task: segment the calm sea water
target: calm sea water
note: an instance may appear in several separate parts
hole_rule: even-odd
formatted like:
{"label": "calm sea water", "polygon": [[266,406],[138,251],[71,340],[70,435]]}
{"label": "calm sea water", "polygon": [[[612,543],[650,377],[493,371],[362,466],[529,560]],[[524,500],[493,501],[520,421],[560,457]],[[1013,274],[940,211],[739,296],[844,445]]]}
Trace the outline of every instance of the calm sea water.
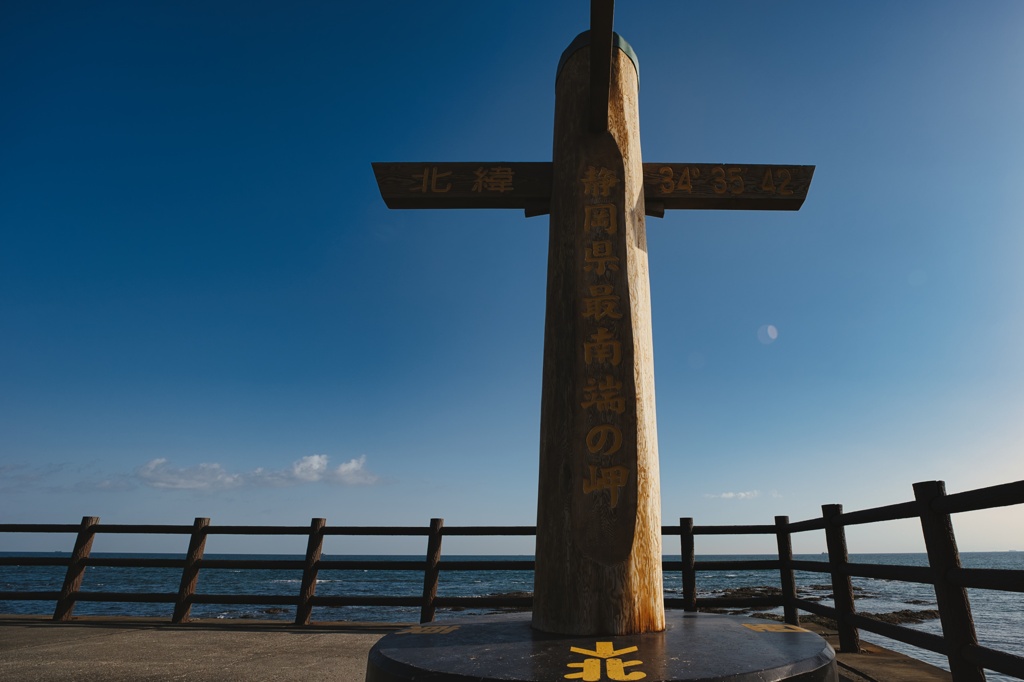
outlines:
{"label": "calm sea water", "polygon": [[[986,646],[1024,656],[1024,594],[970,589],[969,594],[979,639]],[[317,588],[317,595],[371,595],[420,596],[422,589],[422,572],[373,570],[369,571],[320,571]],[[301,581],[301,571],[230,569],[210,569],[200,572],[198,593],[297,594]],[[864,614],[937,608],[932,586],[894,581],[854,578],[857,611]],[[179,569],[140,569],[89,567],[86,572],[82,591],[153,592],[176,592],[180,578]],[[533,574],[529,571],[463,571],[441,573],[438,596],[490,595],[532,591]],[[63,581],[63,567],[0,567],[0,591],[59,591]],[[315,621],[418,621],[419,608],[387,607],[316,607],[311,617]],[[780,585],[776,571],[698,572],[698,595],[715,597],[730,588]],[[250,618],[291,620],[295,611],[292,607],[196,604],[191,611],[194,618]],[[122,615],[171,617],[172,604],[77,602],[74,615]],[[960,554],[964,567],[1024,570],[1024,552],[996,552]],[[819,597],[828,605],[831,592],[828,574],[796,572],[799,595],[805,598]],[[945,657],[862,631],[861,638],[946,668]],[[852,562],[920,566],[927,565],[925,554],[851,554]],[[52,601],[0,601],[0,614],[51,614],[54,605]],[[668,571],[664,577],[666,596],[681,596],[681,573]],[[205,558],[293,559],[302,557],[278,555],[209,555]],[[325,556],[324,559],[403,559],[422,560],[422,556]],[[773,559],[772,555],[698,556],[698,560]],[[438,610],[437,621],[486,611],[468,609],[456,611]],[[938,619],[908,626],[941,635]],[[97,554],[93,556],[118,556],[184,558],[168,554]],[[449,557],[445,559],[522,559],[527,557]],[[803,555],[797,559],[825,561],[825,555]],[[1008,681],[1013,679],[990,672],[989,680]]]}

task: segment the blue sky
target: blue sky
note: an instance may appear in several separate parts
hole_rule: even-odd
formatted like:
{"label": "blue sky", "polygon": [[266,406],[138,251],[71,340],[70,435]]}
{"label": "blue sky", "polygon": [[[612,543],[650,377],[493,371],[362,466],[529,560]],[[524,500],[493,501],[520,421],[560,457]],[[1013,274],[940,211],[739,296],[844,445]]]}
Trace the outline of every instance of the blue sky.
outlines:
{"label": "blue sky", "polygon": [[[512,211],[389,211],[380,199],[369,164],[374,161],[550,161],[554,74],[560,53],[589,21],[586,1],[485,3],[59,2],[28,0],[0,4],[0,517],[6,522],[74,522],[85,514],[119,522],[305,524],[316,515],[335,525],[424,524],[434,515],[450,525],[534,523],[548,220]],[[616,28],[639,54],[644,161],[816,164],[810,195],[800,212],[673,212],[648,222],[664,523],[692,515],[698,524],[770,523],[776,513],[807,519],[835,501],[850,510],[910,500],[914,481],[942,479],[950,492],[1024,479],[1024,207],[1024,132],[1024,5],[1018,2],[712,3],[617,2]],[[1020,549],[1024,510],[1012,509],[957,517],[961,550]],[[910,522],[850,531],[850,551],[920,551],[919,533]],[[182,551],[167,538],[100,537],[95,550]],[[698,552],[772,551],[770,538],[698,538]],[[420,552],[420,545],[365,540],[326,548],[336,552]],[[217,539],[208,551],[289,551],[301,545]],[[448,539],[445,551],[531,551],[529,544],[468,545]],[[6,537],[11,549],[64,549],[71,541]],[[823,537],[798,538],[797,551],[823,550]]]}

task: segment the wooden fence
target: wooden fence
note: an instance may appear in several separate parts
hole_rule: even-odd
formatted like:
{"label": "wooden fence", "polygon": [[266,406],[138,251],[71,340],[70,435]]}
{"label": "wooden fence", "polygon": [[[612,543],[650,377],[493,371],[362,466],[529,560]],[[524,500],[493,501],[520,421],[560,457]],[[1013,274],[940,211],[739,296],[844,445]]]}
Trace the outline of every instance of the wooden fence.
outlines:
{"label": "wooden fence", "polygon": [[[947,496],[941,481],[914,484],[914,501],[845,513],[840,504],[823,505],[821,517],[795,522],[778,515],[770,525],[728,526],[696,526],[691,518],[681,518],[678,526],[663,526],[663,535],[680,537],[681,561],[663,561],[664,571],[682,571],[682,598],[666,598],[666,607],[693,611],[715,607],[783,607],[785,622],[798,625],[800,610],[831,618],[837,622],[841,651],[858,652],[861,629],[947,656],[954,682],[983,681],[985,668],[1024,680],[1024,657],[978,645],[966,588],[1024,592],[1024,570],[962,569],[951,522],[953,513],[1024,504],[1024,480]],[[293,606],[297,625],[309,624],[313,607],[374,606],[420,607],[420,622],[431,622],[438,607],[486,608],[507,607],[530,608],[532,597],[496,596],[438,597],[440,572],[503,570],[533,571],[533,560],[441,560],[442,537],[456,536],[534,536],[533,526],[444,527],[442,519],[432,519],[428,527],[331,527],[317,517],[307,526],[214,526],[204,517],[190,525],[101,524],[96,517],[83,517],[81,524],[0,524],[0,533],[74,533],[75,541],[71,556],[1,556],[0,566],[66,566],[65,578],[60,592],[0,591],[0,601],[35,600],[54,601],[53,621],[70,621],[77,601],[173,603],[172,623],[187,622],[192,604],[233,604]],[[882,579],[934,585],[942,632],[941,636],[887,623],[857,613],[851,577]],[[845,526],[915,518],[921,522],[929,567],[850,563],[845,538]],[[423,593],[409,596],[316,595],[317,573],[328,570],[398,570],[423,572]],[[321,558],[324,537],[329,536],[427,536],[427,547],[424,561],[332,560]],[[200,570],[302,570],[299,594],[211,594],[195,592]],[[204,559],[205,540],[211,535],[299,535],[308,537],[305,559]],[[94,592],[80,589],[88,566],[181,569],[180,587],[176,593]],[[93,540],[98,533],[189,535],[189,546],[184,559],[90,557]],[[781,596],[698,598],[698,571],[778,570]],[[779,558],[766,560],[696,561],[694,537],[698,535],[735,535],[768,534],[776,536]],[[799,598],[794,571],[829,573],[833,592],[833,607]],[[793,559],[792,534],[824,530],[829,561],[801,561]]]}

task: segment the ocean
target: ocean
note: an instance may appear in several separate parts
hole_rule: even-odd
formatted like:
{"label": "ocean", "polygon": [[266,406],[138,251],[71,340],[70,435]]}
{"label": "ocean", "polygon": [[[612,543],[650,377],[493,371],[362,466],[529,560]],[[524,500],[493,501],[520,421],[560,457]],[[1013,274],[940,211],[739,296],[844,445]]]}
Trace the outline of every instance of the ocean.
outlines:
{"label": "ocean", "polygon": [[[1024,593],[969,589],[969,595],[980,644],[1024,657]],[[366,571],[321,571],[318,576],[317,595],[421,596],[423,573],[415,571],[370,570]],[[298,594],[301,571],[232,569],[208,569],[200,572],[197,593]],[[857,612],[882,614],[906,610],[921,611],[937,608],[932,586],[885,580],[853,578]],[[177,592],[181,570],[93,567],[86,570],[82,591],[111,592]],[[441,571],[438,597],[492,595],[532,591],[532,571]],[[777,571],[736,571],[697,572],[697,588],[699,597],[721,596],[729,589],[780,585]],[[22,567],[0,566],[0,591],[60,591],[65,571],[64,567]],[[363,607],[314,607],[312,621],[353,621],[416,622],[420,616],[418,607]],[[247,618],[292,620],[294,607],[194,604],[190,615],[196,618]],[[74,615],[171,617],[172,604],[82,602],[76,603]],[[963,567],[1024,570],[1024,552],[980,552],[960,554]],[[796,576],[799,596],[831,605],[829,574],[797,571]],[[861,630],[862,639],[948,669],[945,657]],[[897,565],[926,566],[925,554],[851,554],[850,562]],[[0,614],[53,614],[53,601],[0,601]],[[666,572],[664,584],[666,597],[682,597],[680,572]],[[436,621],[489,612],[493,609],[437,609]],[[422,560],[423,556],[323,556],[328,560]],[[703,555],[697,561],[775,559],[775,555]],[[206,559],[302,559],[292,555],[206,555]],[[941,635],[940,621],[933,619],[906,626]],[[184,558],[173,554],[96,554],[92,556]],[[529,559],[525,557],[445,556],[443,560]],[[793,558],[808,561],[826,561],[825,555],[798,555]],[[988,672],[988,680],[1007,682],[1016,679]],[[23,556],[27,553],[0,552],[0,556]],[[37,556],[61,556],[56,552]],[[768,611],[781,614],[781,607]],[[680,557],[667,555],[669,561]]]}

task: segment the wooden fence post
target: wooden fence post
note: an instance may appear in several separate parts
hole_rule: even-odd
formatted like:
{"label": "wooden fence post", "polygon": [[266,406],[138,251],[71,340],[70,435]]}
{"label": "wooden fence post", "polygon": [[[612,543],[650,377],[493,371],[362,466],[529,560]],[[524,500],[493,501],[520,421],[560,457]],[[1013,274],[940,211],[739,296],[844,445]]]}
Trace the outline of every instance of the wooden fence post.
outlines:
{"label": "wooden fence post", "polygon": [[822,505],[833,592],[834,603],[837,614],[837,624],[841,650],[844,653],[860,653],[859,632],[850,621],[850,616],[856,613],[851,577],[844,569],[848,561],[848,554],[844,527],[838,523],[838,518],[842,513],[842,505],[838,504]]}
{"label": "wooden fence post", "polygon": [[965,647],[978,644],[966,588],[953,585],[948,579],[950,572],[961,567],[950,515],[937,509],[936,501],[945,496],[945,485],[941,480],[914,483],[915,498],[918,504],[923,534],[930,567],[933,573],[934,587],[950,669],[954,682],[983,682],[986,678],[982,668],[970,662],[963,654]]}
{"label": "wooden fence post", "polygon": [[796,596],[795,576],[792,566],[793,554],[792,549],[791,534],[789,530],[789,516],[776,516],[775,519],[778,554],[780,565],[780,582],[783,595],[784,619],[787,624],[799,625],[799,614],[795,604]]}
{"label": "wooden fence post", "polygon": [[693,530],[694,526],[693,518],[679,518],[682,567],[682,583],[684,603],[684,612],[696,612],[696,585],[695,562],[695,546]]}
{"label": "wooden fence post", "polygon": [[172,623],[181,623],[189,620],[192,599],[196,589],[199,571],[199,563],[203,557],[207,535],[206,530],[210,523],[210,518],[196,517],[194,523],[176,600],[172,617]]}
{"label": "wooden fence post", "polygon": [[82,518],[81,524],[69,562],[64,582],[55,609],[52,620],[57,621],[70,621],[74,610],[76,595],[84,579],[85,563],[89,556],[95,535],[94,526],[99,523],[99,517],[86,517]]}
{"label": "wooden fence post", "polygon": [[424,583],[421,610],[420,623],[433,622],[435,610],[434,601],[438,590],[439,565],[441,550],[442,533],[444,521],[439,518],[432,518],[430,524],[424,576]]}
{"label": "wooden fence post", "polygon": [[312,607],[311,600],[315,594],[318,571],[318,564],[321,558],[323,541],[324,536],[323,531],[327,521],[323,518],[312,518],[310,528],[310,533],[308,538],[302,582],[299,595],[299,600],[296,611],[295,625],[309,625]]}

